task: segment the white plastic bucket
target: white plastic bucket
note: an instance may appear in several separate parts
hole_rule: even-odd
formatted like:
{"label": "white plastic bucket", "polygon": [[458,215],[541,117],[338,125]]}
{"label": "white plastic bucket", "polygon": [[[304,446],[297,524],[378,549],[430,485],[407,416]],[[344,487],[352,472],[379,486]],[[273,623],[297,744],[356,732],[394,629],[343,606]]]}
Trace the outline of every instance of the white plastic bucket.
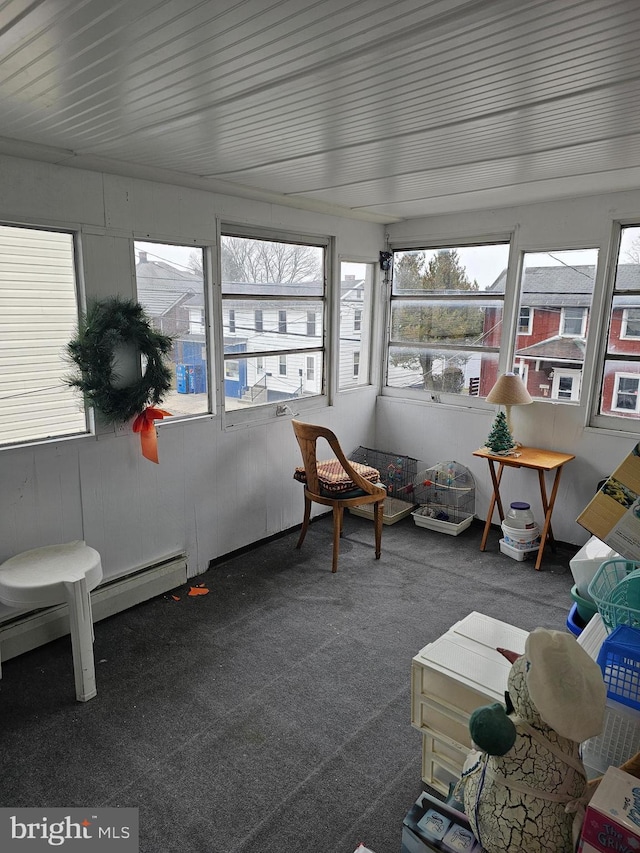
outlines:
{"label": "white plastic bucket", "polygon": [[502,526],[505,542],[508,545],[519,550],[532,550],[540,545],[540,536],[539,529],[536,524],[533,528],[512,528],[503,521]]}

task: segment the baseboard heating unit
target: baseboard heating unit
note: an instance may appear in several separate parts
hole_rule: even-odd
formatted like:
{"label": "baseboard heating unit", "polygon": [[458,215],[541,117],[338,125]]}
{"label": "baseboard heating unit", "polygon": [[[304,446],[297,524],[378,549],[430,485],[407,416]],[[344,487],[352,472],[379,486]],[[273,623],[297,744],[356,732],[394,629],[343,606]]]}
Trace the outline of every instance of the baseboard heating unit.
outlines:
{"label": "baseboard heating unit", "polygon": [[[93,619],[94,623],[175,588],[185,583],[187,579],[187,563],[185,554],[178,554],[118,578],[104,582],[91,593]],[[11,615],[0,621],[0,649],[3,662],[70,633],[67,604],[62,604],[48,608]]]}

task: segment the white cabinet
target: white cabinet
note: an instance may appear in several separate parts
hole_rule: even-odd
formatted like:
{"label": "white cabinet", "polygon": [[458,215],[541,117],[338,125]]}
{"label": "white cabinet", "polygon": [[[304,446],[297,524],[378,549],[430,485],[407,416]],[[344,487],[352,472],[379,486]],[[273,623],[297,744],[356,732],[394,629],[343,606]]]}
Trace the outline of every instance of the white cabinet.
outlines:
{"label": "white cabinet", "polygon": [[522,654],[528,632],[477,612],[473,612],[454,625],[442,636],[422,649],[412,660],[412,703],[411,722],[422,734],[422,777],[424,782],[443,793],[447,793],[449,784],[458,779],[471,744],[468,728],[470,713],[478,707],[494,702],[504,702],[510,663],[495,649],[500,646]]}

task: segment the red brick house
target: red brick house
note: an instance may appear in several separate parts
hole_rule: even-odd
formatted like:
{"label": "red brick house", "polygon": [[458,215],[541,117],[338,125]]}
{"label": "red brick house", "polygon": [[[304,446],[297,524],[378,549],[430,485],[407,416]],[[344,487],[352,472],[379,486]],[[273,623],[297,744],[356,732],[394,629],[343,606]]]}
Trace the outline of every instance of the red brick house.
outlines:
{"label": "red brick house", "polygon": [[[532,266],[525,271],[522,289],[513,369],[522,376],[532,397],[577,403],[580,396],[586,339],[588,333],[595,272],[595,266]],[[602,396],[602,412],[637,417],[640,405],[640,365],[635,362],[610,361],[605,372],[605,383]],[[640,355],[640,302],[636,294],[626,297],[617,295],[613,310],[608,353]],[[616,289],[640,290],[640,264],[618,265]],[[496,309],[488,308],[484,317],[485,344],[498,347],[503,326]],[[488,394],[497,377],[496,365],[487,359],[482,362],[479,393],[482,397]],[[506,271],[487,289],[487,293],[505,293]]]}

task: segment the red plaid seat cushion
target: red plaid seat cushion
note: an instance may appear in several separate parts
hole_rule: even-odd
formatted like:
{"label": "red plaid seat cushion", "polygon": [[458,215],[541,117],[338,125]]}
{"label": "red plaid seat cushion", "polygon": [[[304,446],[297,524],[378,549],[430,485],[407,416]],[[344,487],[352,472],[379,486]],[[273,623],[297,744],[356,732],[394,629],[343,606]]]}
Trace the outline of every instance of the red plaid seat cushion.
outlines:
{"label": "red plaid seat cushion", "polygon": [[[319,483],[323,491],[339,494],[351,491],[357,488],[337,459],[331,459],[317,463],[317,468]],[[352,468],[362,477],[372,483],[378,483],[380,479],[379,471],[369,466],[351,461]],[[306,483],[306,474],[303,467],[297,467],[293,476],[299,482]]]}

